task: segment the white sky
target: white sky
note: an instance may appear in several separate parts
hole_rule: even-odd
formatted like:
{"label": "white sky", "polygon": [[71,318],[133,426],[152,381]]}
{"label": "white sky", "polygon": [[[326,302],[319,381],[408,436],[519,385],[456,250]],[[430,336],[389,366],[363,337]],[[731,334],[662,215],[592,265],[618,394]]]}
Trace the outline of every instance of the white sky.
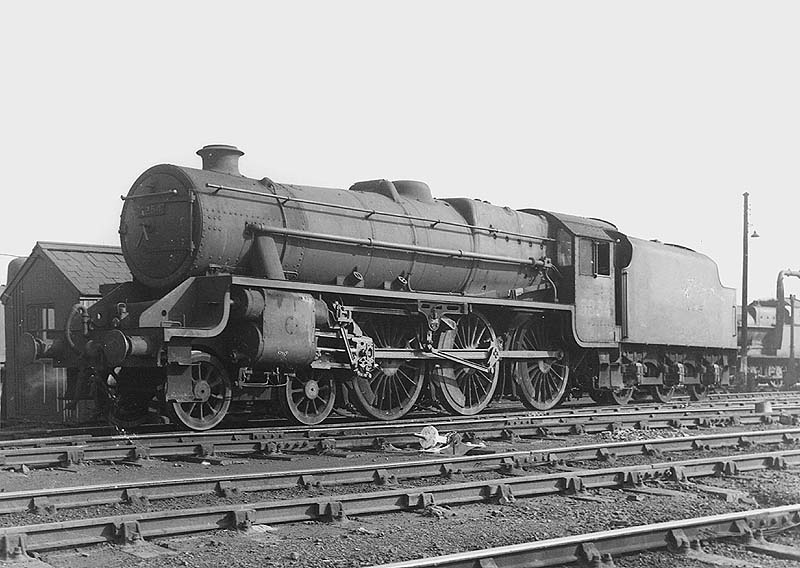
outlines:
{"label": "white sky", "polygon": [[[534,207],[610,220],[627,234],[682,244],[708,254],[718,262],[723,284],[741,286],[742,191],[751,192],[751,219],[761,238],[750,241],[750,297],[773,297],[777,270],[799,267],[800,170],[800,4],[793,2],[395,2],[70,2],[4,2],[0,24],[0,155],[3,159],[0,253],[27,255],[37,240],[116,244],[120,198],[143,169],[160,162],[199,166],[195,150],[207,143],[234,143],[247,153],[240,163],[245,176],[343,188],[364,178],[417,179],[429,182],[435,196],[469,196],[516,208]],[[4,282],[8,257],[0,257],[0,282]],[[800,294],[800,281],[786,287]]]}

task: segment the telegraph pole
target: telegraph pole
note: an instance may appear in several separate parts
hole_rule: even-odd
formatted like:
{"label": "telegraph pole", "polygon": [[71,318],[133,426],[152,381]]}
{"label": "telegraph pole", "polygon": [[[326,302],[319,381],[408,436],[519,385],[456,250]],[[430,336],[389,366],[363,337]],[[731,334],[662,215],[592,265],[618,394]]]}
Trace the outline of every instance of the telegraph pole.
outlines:
{"label": "telegraph pole", "polygon": [[748,257],[749,221],[748,217],[749,211],[749,193],[744,191],[743,196],[744,200],[743,209],[742,274],[742,296],[741,303],[742,313],[740,359],[740,369],[746,385],[748,377],[747,348],[748,326],[747,314],[748,290]]}
{"label": "telegraph pole", "polygon": [[795,356],[795,306],[796,298],[793,293],[790,297],[791,306],[790,313],[790,343],[788,373],[788,378],[784,380],[784,384],[787,384],[793,387],[797,383]]}

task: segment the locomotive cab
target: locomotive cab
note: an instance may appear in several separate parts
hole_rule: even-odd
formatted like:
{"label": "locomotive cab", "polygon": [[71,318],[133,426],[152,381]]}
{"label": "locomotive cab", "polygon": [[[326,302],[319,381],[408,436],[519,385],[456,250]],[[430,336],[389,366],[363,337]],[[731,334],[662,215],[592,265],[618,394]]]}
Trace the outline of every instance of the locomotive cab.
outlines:
{"label": "locomotive cab", "polygon": [[564,214],[528,209],[524,212],[548,215],[556,247],[556,257],[557,267],[561,275],[558,299],[575,305],[572,329],[576,343],[583,347],[615,347],[619,337],[615,306],[615,272],[614,268],[616,227],[604,221],[573,216]]}

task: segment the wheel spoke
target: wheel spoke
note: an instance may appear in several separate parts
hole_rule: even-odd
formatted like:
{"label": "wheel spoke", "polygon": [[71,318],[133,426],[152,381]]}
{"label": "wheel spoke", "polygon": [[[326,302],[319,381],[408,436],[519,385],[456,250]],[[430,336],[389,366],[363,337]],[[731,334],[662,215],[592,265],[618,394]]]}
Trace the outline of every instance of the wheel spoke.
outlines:
{"label": "wheel spoke", "polygon": [[[386,420],[399,418],[411,410],[416,402],[422,390],[426,365],[424,360],[401,361],[377,359],[378,366],[367,381],[357,378],[352,379],[349,384],[359,407],[368,415],[375,418]],[[373,339],[376,348],[410,348],[419,334],[420,319],[399,318],[394,316],[372,315],[364,315],[364,321],[358,322],[364,332]]]}
{"label": "wheel spoke", "polygon": [[[561,401],[567,388],[569,373],[569,367],[563,358],[556,359],[518,361],[510,365],[521,376],[519,383],[521,387],[518,391],[524,404],[529,408],[539,410],[546,410],[553,407]],[[564,346],[560,338],[561,333],[553,333],[550,322],[538,318],[530,320],[517,329],[512,339],[512,348],[516,350],[548,351],[563,350]]]}
{"label": "wheel spoke", "polygon": [[[441,396],[441,400],[454,414],[471,415],[481,411],[490,403],[498,382],[500,366],[496,364],[490,373],[481,371],[452,362],[439,363],[440,374],[436,380]],[[496,344],[496,337],[488,320],[477,311],[463,316],[456,323],[456,330],[441,335],[439,349],[487,349]]]}

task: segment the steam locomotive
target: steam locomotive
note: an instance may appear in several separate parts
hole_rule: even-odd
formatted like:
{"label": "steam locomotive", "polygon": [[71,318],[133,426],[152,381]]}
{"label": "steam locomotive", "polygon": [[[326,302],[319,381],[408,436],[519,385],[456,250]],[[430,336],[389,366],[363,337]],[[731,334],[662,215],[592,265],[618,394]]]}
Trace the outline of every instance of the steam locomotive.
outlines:
{"label": "steam locomotive", "polygon": [[[756,386],[776,388],[791,388],[797,383],[795,332],[800,325],[800,316],[796,309],[800,304],[794,296],[788,297],[788,307],[784,291],[784,278],[789,277],[800,278],[800,271],[782,270],[777,275],[776,300],[760,300],[751,302],[741,316],[748,319],[746,343],[747,347],[748,386]],[[744,327],[739,328],[739,344],[743,339]]]}
{"label": "steam locomotive", "polygon": [[198,150],[203,169],[158,164],[142,173],[124,198],[119,234],[133,281],[103,290],[103,298],[87,309],[75,306],[62,336],[45,341],[28,335],[25,346],[30,358],[48,357],[107,390],[114,422],[128,426],[146,418],[155,406],[166,410],[175,422],[194,430],[212,429],[230,412],[249,411],[265,417],[280,411],[297,423],[312,425],[325,420],[335,407],[351,407],[374,419],[394,420],[407,414],[422,398],[455,414],[474,415],[489,406],[502,380],[529,409],[547,410],[581,391],[604,403],[622,404],[642,394],[665,402],[682,386],[696,399],[731,381],[736,352],[736,316],[734,290],[721,285],[714,261],[685,247],[629,237],[609,222],[535,209],[515,210],[468,198],[434,199],[428,186],[418,181],[364,180],[345,190],[292,185],[241,176],[237,163],[243,152],[230,145],[211,145]]}

